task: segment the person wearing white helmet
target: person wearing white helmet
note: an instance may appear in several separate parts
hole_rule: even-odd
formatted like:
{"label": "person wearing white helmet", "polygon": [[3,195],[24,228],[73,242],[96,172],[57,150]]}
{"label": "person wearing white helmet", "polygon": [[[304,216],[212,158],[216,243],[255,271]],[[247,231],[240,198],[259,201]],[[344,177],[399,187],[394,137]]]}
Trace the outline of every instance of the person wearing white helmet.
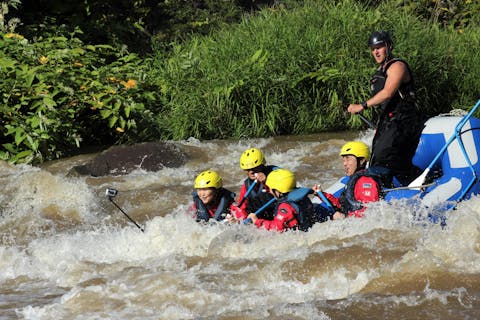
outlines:
{"label": "person wearing white helmet", "polygon": [[393,57],[393,42],[389,32],[380,30],[372,33],[367,42],[377,66],[377,70],[370,82],[371,98],[360,103],[353,103],[348,105],[348,111],[353,114],[361,112],[368,108],[376,108],[380,111],[375,134],[373,139],[371,156],[369,162],[370,168],[379,167],[378,172],[386,173],[390,176],[395,176],[401,185],[405,185],[412,181],[420,171],[411,163],[419,141],[424,122],[415,105],[415,94],[413,74],[409,66],[404,60]]}

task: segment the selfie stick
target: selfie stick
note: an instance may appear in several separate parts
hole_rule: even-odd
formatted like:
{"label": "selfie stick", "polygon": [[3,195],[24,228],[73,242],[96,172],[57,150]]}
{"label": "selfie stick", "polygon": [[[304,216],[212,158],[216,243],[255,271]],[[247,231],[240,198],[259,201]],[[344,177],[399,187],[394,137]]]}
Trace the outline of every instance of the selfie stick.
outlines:
{"label": "selfie stick", "polygon": [[117,203],[113,201],[113,196],[114,198],[117,194],[119,192],[115,189],[106,189],[106,195],[111,202],[136,226],[143,232],[145,232],[143,228],[128,215]]}

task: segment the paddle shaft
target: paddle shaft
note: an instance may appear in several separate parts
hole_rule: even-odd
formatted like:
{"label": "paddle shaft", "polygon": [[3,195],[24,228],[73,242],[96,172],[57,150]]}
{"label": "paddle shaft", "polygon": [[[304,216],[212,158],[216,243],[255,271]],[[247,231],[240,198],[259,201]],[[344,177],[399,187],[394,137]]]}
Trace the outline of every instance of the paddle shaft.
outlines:
{"label": "paddle shaft", "polygon": [[[256,210],[254,214],[257,215],[267,208],[269,206],[274,202],[277,200],[274,198],[273,198],[263,205],[263,206]],[[248,218],[243,221],[243,224],[247,224],[253,221],[252,220],[251,218]]]}
{"label": "paddle shaft", "polygon": [[375,130],[376,128],[374,124],[364,117],[361,113],[357,113],[357,114],[371,129]]}
{"label": "paddle shaft", "polygon": [[250,186],[244,195],[241,200],[238,204],[237,207],[240,207],[247,198],[257,183],[258,181],[255,179]]}
{"label": "paddle shaft", "polygon": [[470,112],[461,119],[456,126],[454,132],[432,161],[422,174],[409,184],[408,186],[412,188],[419,185],[423,185],[424,182],[427,175],[431,169],[453,141],[457,136],[458,133],[468,120],[473,114],[476,110],[480,104],[480,100],[479,99],[473,108],[472,108]]}
{"label": "paddle shaft", "polygon": [[414,186],[406,186],[393,188],[383,189],[384,192],[388,192],[392,191],[401,190],[413,189],[426,188],[432,186],[436,184],[435,182],[431,183],[422,185]]}
{"label": "paddle shaft", "polygon": [[323,193],[323,192],[319,190],[318,192],[317,190],[317,193],[321,199],[329,208],[334,209],[333,205],[330,202]]}

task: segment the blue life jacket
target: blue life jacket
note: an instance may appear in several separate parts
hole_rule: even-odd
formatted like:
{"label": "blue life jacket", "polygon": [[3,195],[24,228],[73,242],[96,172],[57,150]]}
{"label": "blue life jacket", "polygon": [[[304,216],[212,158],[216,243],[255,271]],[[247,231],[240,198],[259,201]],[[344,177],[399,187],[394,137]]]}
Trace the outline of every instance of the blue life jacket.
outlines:
{"label": "blue life jacket", "polygon": [[[217,191],[216,198],[218,201],[218,205],[213,218],[218,221],[222,221],[230,211],[230,206],[234,201],[236,194],[224,188],[218,188]],[[196,208],[196,220],[197,222],[202,220],[208,222],[210,218],[209,212],[207,208],[198,196],[197,191],[194,191],[192,194],[194,203]]]}

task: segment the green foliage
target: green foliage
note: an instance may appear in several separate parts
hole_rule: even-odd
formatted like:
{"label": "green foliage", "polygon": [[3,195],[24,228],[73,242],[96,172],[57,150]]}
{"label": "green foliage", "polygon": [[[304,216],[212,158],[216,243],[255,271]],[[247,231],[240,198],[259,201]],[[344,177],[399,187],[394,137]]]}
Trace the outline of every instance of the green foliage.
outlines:
{"label": "green foliage", "polygon": [[[364,124],[356,117],[346,113],[346,104],[365,100],[369,95],[369,78],[376,68],[365,40],[373,30],[384,29],[392,32],[395,44],[395,55],[408,61],[415,75],[420,107],[425,114],[432,115],[455,108],[468,108],[474,103],[480,90],[480,56],[476,52],[480,45],[480,29],[473,19],[460,27],[414,17],[415,8],[408,2],[372,0],[358,1],[297,0],[279,1],[256,14],[245,15],[239,24],[223,25],[239,20],[241,7],[251,9],[268,1],[153,1],[115,2],[83,1],[76,3],[39,0],[22,2],[40,6],[48,4],[64,13],[73,8],[82,9],[76,14],[59,16],[45,15],[47,24],[25,23],[35,10],[31,8],[24,13],[24,28],[31,37],[11,32],[0,32],[0,91],[2,102],[0,106],[0,158],[15,162],[39,161],[61,157],[76,152],[81,146],[104,145],[161,139],[254,137],[361,128]],[[125,44],[135,44],[146,36],[155,43],[153,56],[142,59],[126,50]],[[90,23],[87,35],[62,23],[84,25],[81,15],[87,15]],[[101,16],[106,9],[125,10],[130,6],[131,11],[117,17],[112,13]],[[122,36],[119,27],[134,38],[133,42]],[[135,48],[142,52],[144,43]],[[223,26],[217,33],[212,30]]]}
{"label": "green foliage", "polygon": [[131,139],[144,138],[147,133],[137,130],[137,122],[147,123],[152,120],[151,111],[145,108],[159,102],[154,89],[150,87],[142,62],[135,54],[122,54],[107,45],[84,45],[73,32],[69,37],[59,36],[41,38],[31,43],[20,34],[0,34],[0,52],[2,56],[0,64],[0,75],[3,80],[0,86],[1,101],[0,159],[8,159],[12,162],[42,160],[61,157],[84,144],[110,144],[121,141],[127,142]]}
{"label": "green foliage", "polygon": [[443,0],[406,0],[398,0],[396,1],[391,1],[399,7],[407,9],[411,14],[447,28],[453,28],[459,30],[461,30],[469,26],[474,26],[478,27],[480,23],[479,15],[480,11],[480,2],[472,0],[451,0],[447,1]]}
{"label": "green foliage", "polygon": [[[350,0],[333,4],[328,1],[306,1],[304,5],[289,10],[263,11],[261,16],[245,19],[240,25],[224,29],[210,37],[198,38],[177,47],[167,59],[160,53],[157,57],[156,71],[168,98],[169,118],[160,118],[171,138],[182,139],[191,135],[201,138],[218,138],[305,133],[361,127],[361,121],[345,112],[347,103],[362,101],[369,97],[368,80],[376,68],[365,42],[369,34],[376,29],[388,29],[394,34],[395,53],[408,61],[414,71],[419,89],[419,104],[426,115],[449,111],[451,107],[469,106],[478,90],[478,73],[468,72],[465,63],[473,70],[478,68],[478,57],[467,49],[478,47],[478,30],[465,30],[464,34],[449,30],[441,30],[434,24],[426,24],[403,11],[385,4],[375,9],[367,9]],[[466,76],[470,81],[462,81]]]}
{"label": "green foliage", "polygon": [[[335,35],[326,36],[318,27],[325,23],[325,30],[343,19],[355,19],[356,9],[330,7],[331,11],[323,6],[319,8],[326,13],[320,18],[317,11],[307,9],[290,11],[265,11],[262,16],[245,20],[240,26],[226,29],[208,38],[197,39],[183,46],[178,46],[165,65],[162,55],[158,57],[158,70],[166,84],[170,98],[169,107],[176,116],[163,120],[170,123],[171,137],[177,139],[192,135],[203,138],[224,137],[260,136],[291,133],[311,132],[329,128],[335,123],[339,123],[338,129],[346,128],[338,120],[343,117],[342,89],[352,71],[348,65],[335,65],[347,48],[342,43],[335,41]],[[342,87],[336,88],[324,86],[330,81]]]}
{"label": "green foliage", "polygon": [[22,5],[16,14],[24,24],[20,31],[27,37],[32,37],[38,34],[38,29],[45,29],[49,32],[60,26],[73,29],[67,31],[72,32],[74,27],[80,27],[85,33],[79,36],[84,42],[94,44],[108,44],[120,48],[127,45],[129,51],[144,54],[150,52],[153,43],[154,47],[161,50],[170,49],[171,41],[188,39],[192,34],[205,35],[227,23],[239,22],[244,10],[249,10],[259,5],[272,2],[264,0],[192,0],[188,1],[112,0],[67,1],[49,0],[22,0]]}
{"label": "green foliage", "polygon": [[7,17],[9,13],[10,8],[17,8],[20,4],[20,0],[7,0],[9,1],[4,1],[0,2],[0,32],[6,33],[10,33],[15,31],[15,29],[19,23],[20,21],[17,17],[9,18]]}

